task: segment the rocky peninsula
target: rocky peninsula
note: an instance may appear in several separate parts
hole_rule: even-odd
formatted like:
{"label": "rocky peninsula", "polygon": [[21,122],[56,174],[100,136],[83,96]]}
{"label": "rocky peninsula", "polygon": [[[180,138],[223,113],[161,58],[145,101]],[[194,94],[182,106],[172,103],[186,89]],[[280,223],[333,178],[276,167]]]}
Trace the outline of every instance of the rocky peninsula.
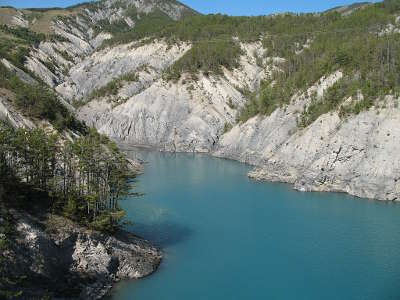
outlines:
{"label": "rocky peninsula", "polygon": [[[121,280],[142,278],[154,272],[160,264],[162,257],[161,251],[148,242],[128,232],[120,231],[112,235],[97,232],[77,225],[69,220],[59,216],[48,214],[37,217],[27,213],[23,213],[12,210],[13,224],[16,230],[10,246],[0,256],[4,273],[1,275],[19,281],[14,287],[16,293],[23,289],[23,293],[19,299],[34,299],[46,295],[51,298],[62,299],[100,299],[108,292],[114,283]],[[0,219],[0,226],[3,225],[4,219]]]}

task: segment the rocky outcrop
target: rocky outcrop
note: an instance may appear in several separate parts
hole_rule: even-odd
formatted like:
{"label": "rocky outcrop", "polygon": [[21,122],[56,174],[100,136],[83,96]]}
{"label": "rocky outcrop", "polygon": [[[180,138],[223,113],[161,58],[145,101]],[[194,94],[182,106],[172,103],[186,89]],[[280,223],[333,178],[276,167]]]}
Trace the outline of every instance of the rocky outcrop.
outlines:
{"label": "rocky outcrop", "polygon": [[136,72],[140,80],[139,83],[134,82],[121,91],[119,97],[124,98],[131,97],[147,87],[161,76],[162,71],[171,65],[175,60],[180,58],[190,47],[188,44],[175,45],[170,48],[167,43],[161,41],[143,45],[138,42],[106,49],[96,52],[79,63],[70,69],[68,78],[55,89],[61,94],[68,99],[81,99],[89,96],[94,90],[104,86],[111,81],[118,78],[122,75],[129,73]]}
{"label": "rocky outcrop", "polygon": [[24,128],[31,129],[35,127],[34,123],[30,119],[25,117],[19,112],[15,109],[10,100],[10,97],[13,97],[8,90],[2,89],[0,87],[0,120],[6,121],[10,123],[13,127],[18,128]]}
{"label": "rocky outcrop", "polygon": [[210,152],[217,143],[225,128],[235,123],[238,112],[247,100],[241,92],[242,89],[256,89],[263,78],[267,77],[272,67],[264,68],[256,65],[256,56],[262,57],[263,49],[260,43],[242,44],[244,54],[240,60],[240,67],[232,71],[224,69],[224,76],[198,74],[194,77],[188,74],[184,75],[178,82],[167,82],[162,77],[163,71],[186,52],[191,46],[185,45],[169,47],[163,42],[155,42],[135,49],[130,45],[121,46],[96,53],[71,70],[70,80],[59,86],[57,90],[67,97],[73,98],[86,95],[97,86],[104,86],[111,78],[128,71],[138,70],[139,82],[127,83],[115,98],[124,100],[116,103],[109,97],[92,101],[79,110],[79,115],[87,124],[95,127],[101,132],[117,140],[134,145],[155,147],[167,151],[185,151]]}
{"label": "rocky outcrop", "polygon": [[[87,10],[88,15],[94,20],[98,21],[106,19],[110,19],[114,22],[125,18],[124,9],[120,6],[124,6],[125,10],[127,8],[134,7],[138,13],[147,14],[158,9],[159,10],[174,20],[178,20],[186,14],[189,13],[193,13],[194,11],[188,7],[176,1],[154,0],[146,0],[148,1],[140,0],[106,0],[102,2],[101,8]],[[124,20],[129,24],[129,20]]]}
{"label": "rocky outcrop", "polygon": [[127,232],[121,232],[113,236],[92,231],[81,227],[61,217],[47,216],[40,221],[25,213],[13,212],[16,224],[16,236],[8,250],[1,254],[1,258],[6,258],[8,273],[4,274],[12,278],[20,278],[20,276],[26,276],[19,288],[23,289],[22,299],[32,299],[46,295],[59,299],[97,299],[103,297],[114,282],[123,279],[136,279],[151,274],[159,265],[162,253],[147,242]]}
{"label": "rocky outcrop", "polygon": [[[97,52],[72,69],[70,80],[59,86],[58,91],[71,99],[84,97],[97,86],[104,86],[114,76],[138,69],[139,82],[126,83],[115,98],[109,97],[92,101],[79,110],[79,116],[89,124],[94,126],[101,132],[120,142],[132,145],[153,147],[165,151],[202,152],[247,163],[257,168],[248,175],[256,179],[293,183],[297,190],[312,191],[339,191],[362,197],[386,200],[398,200],[399,194],[397,173],[398,165],[384,158],[397,151],[395,129],[399,110],[396,105],[397,100],[389,97],[386,104],[363,113],[343,119],[339,118],[337,112],[326,114],[304,129],[298,127],[297,120],[314,95],[318,98],[322,97],[325,90],[342,78],[342,73],[338,71],[320,80],[304,93],[295,95],[289,105],[276,109],[270,116],[257,116],[225,133],[226,129],[235,124],[238,112],[247,100],[242,93],[244,89],[256,90],[261,79],[269,77],[271,71],[279,65],[279,59],[266,58],[262,63],[264,67],[257,66],[256,57],[263,57],[263,47],[258,44],[242,44],[245,53],[241,58],[240,67],[232,71],[224,70],[224,76],[198,74],[195,78],[187,74],[177,82],[166,82],[162,77],[163,70],[181,56],[190,46],[168,49],[161,41],[137,48],[127,45]],[[144,60],[150,66],[150,72],[139,68]],[[133,61],[126,66],[126,56]],[[391,136],[381,136],[382,132]],[[112,71],[104,74],[105,69]]]}
{"label": "rocky outcrop", "polygon": [[398,142],[400,132],[397,125],[400,119],[400,110],[392,106],[384,109],[375,108],[350,118],[343,120],[335,113],[323,115],[306,129],[298,131],[287,139],[282,146],[269,153],[263,153],[261,161],[258,168],[249,174],[252,178],[265,180],[289,182],[294,184],[296,189],[303,191],[330,191],[345,192],[355,196],[384,200],[400,200],[399,170],[400,166],[398,157],[400,149]]}
{"label": "rocky outcrop", "polygon": [[[150,13],[159,12],[175,21],[189,14],[195,14],[196,12],[184,5],[176,1],[150,0],[106,0],[98,2],[84,4],[79,7],[73,7],[67,10],[50,10],[39,17],[48,19],[47,23],[42,25],[53,35],[51,39],[40,43],[32,49],[24,66],[34,73],[50,86],[54,87],[68,79],[68,71],[75,64],[80,62],[101,46],[104,41],[113,37],[110,33],[101,30],[109,25],[123,21],[128,29],[134,28],[136,21],[146,17]],[[31,18],[29,11],[21,11],[2,7],[3,13],[8,19],[0,19],[0,23],[10,25],[27,27],[34,26],[37,20]]]}
{"label": "rocky outcrop", "polygon": [[257,116],[249,120],[243,124],[238,124],[229,132],[224,135],[213,152],[215,156],[233,159],[253,165],[260,165],[265,155],[272,154],[284,144],[297,130],[297,118],[303,110],[305,106],[311,101],[311,95],[315,94],[320,98],[326,89],[331,86],[343,76],[341,72],[336,72],[330,76],[323,78],[316,84],[308,89],[306,93],[299,95],[295,95],[292,99],[291,103],[287,106],[276,109],[270,116]]}
{"label": "rocky outcrop", "polygon": [[[388,97],[378,106],[357,115],[353,115],[346,118],[340,118],[337,112],[332,112],[321,116],[309,126],[303,129],[297,127],[296,119],[309,100],[304,95],[296,97],[288,107],[278,109],[269,116],[259,116],[235,127],[230,132],[223,136],[214,154],[219,157],[231,158],[251,164],[257,167],[249,174],[253,179],[293,183],[296,189],[303,191],[328,191],[345,192],[356,196],[384,200],[400,200],[399,171],[400,166],[399,159],[400,148],[398,141],[400,134],[397,124],[400,118],[399,99]],[[312,88],[309,92],[316,88],[321,92],[340,77],[340,72],[322,80],[322,83]]]}
{"label": "rocky outcrop", "polygon": [[30,84],[34,84],[38,82],[34,79],[28,74],[22,70],[16,67],[10,62],[4,58],[0,60],[0,61],[6,68],[14,74],[21,80],[25,83]]}
{"label": "rocky outcrop", "polygon": [[[103,42],[113,36],[106,32],[108,27],[117,22],[132,30],[142,18],[155,11],[175,20],[194,12],[178,2],[158,0],[106,0],[74,8],[65,15],[52,20],[51,27],[56,36],[50,41],[42,42],[32,50],[25,66],[57,91],[61,96],[72,104],[87,103],[78,110],[79,117],[87,123],[118,142],[131,145],[153,147],[165,151],[206,152],[219,157],[234,159],[257,167],[250,174],[252,178],[293,183],[296,189],[305,190],[346,192],[356,196],[387,200],[399,200],[397,145],[398,100],[387,96],[384,104],[356,115],[340,118],[335,111],[321,116],[306,128],[299,128],[297,119],[309,104],[314,94],[321,98],[326,89],[342,77],[340,71],[323,78],[305,92],[296,94],[288,104],[278,108],[268,116],[257,116],[242,124],[237,124],[237,116],[247,100],[248,91],[257,91],[261,80],[271,77],[272,71],[278,70],[283,58],[266,58],[262,43],[240,43],[243,50],[238,69],[230,70],[223,69],[222,74],[183,74],[179,81],[168,81],[163,78],[167,69],[192,47],[189,43],[177,42],[172,45],[162,40],[149,41],[144,40],[122,45],[99,49]],[[94,91],[107,86],[112,81],[118,82],[118,91],[103,94],[95,99],[90,98]],[[399,17],[376,34],[381,35],[398,32]],[[13,10],[8,14],[20,19],[11,24],[18,26],[31,26],[23,14]],[[333,9],[343,14],[349,14],[367,4],[359,4]],[[0,116],[6,118],[13,115],[6,101],[0,100]],[[296,45],[298,55],[313,42],[308,39],[302,47]],[[128,73],[137,75],[137,79],[120,79]],[[25,122],[12,117],[12,122],[21,124]]]}

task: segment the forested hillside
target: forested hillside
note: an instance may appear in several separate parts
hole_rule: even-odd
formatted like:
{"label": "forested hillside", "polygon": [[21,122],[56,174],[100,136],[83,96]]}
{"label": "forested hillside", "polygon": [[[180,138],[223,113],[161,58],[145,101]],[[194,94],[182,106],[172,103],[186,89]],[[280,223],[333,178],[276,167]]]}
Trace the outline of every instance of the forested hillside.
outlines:
{"label": "forested hillside", "polygon": [[[202,15],[176,1],[160,0],[104,0],[65,8],[19,10],[9,7],[0,7],[0,214],[0,249],[8,249],[15,225],[8,209],[37,209],[68,218],[86,227],[113,233],[122,225],[124,212],[118,207],[118,198],[128,192],[127,177],[132,178],[128,162],[112,140],[122,141],[130,145],[148,146],[167,151],[204,152],[249,163],[258,167],[252,177],[294,183],[300,190],[327,190],[342,191],[364,197],[394,200],[400,198],[400,188],[396,124],[399,113],[400,77],[400,2],[395,0],[357,4],[318,13],[296,14],[289,13],[254,17],[234,17],[223,15]],[[9,295],[4,291],[10,286],[8,278],[3,278],[0,288],[9,299],[19,294],[14,288]],[[393,157],[393,162],[386,164],[385,157]]]}
{"label": "forested hillside", "polygon": [[[19,28],[13,29],[3,25],[2,30],[14,38],[14,43],[4,42],[3,56],[31,78],[32,82],[27,81],[11,70],[0,64],[0,88],[7,92],[11,105],[17,109],[24,117],[30,119],[40,127],[41,122],[49,122],[54,129],[32,128],[13,128],[6,118],[0,129],[1,139],[1,176],[4,188],[11,188],[11,183],[42,190],[52,198],[53,209],[73,219],[79,220],[87,225],[98,224],[97,228],[112,230],[118,223],[121,214],[116,203],[117,196],[123,189],[124,176],[128,174],[127,163],[114,145],[106,138],[101,136],[93,129],[88,129],[85,124],[77,120],[73,111],[67,108],[53,90],[48,87],[38,78],[24,66],[25,56],[21,54],[40,41],[42,37],[27,29]],[[5,195],[13,194],[8,204],[14,205],[13,198],[18,199],[17,193],[19,189],[18,185],[14,187],[14,194],[9,191]],[[65,133],[73,138],[66,138]]]}
{"label": "forested hillside", "polygon": [[242,122],[259,113],[271,113],[279,106],[287,104],[293,95],[309,87],[322,77],[340,69],[345,72],[345,77],[328,91],[324,98],[313,104],[306,110],[299,121],[299,126],[306,126],[312,123],[319,115],[338,108],[343,100],[360,92],[364,97],[361,101],[342,107],[341,115],[357,113],[372,106],[377,98],[390,94],[397,94],[400,82],[398,76],[399,47],[398,22],[397,15],[400,11],[399,2],[390,0],[375,4],[354,6],[347,8],[353,10],[350,15],[339,9],[334,9],[321,14],[286,14],[273,16],[247,17],[232,17],[220,15],[195,16],[177,21],[165,20],[154,23],[140,24],[133,30],[118,33],[104,43],[110,45],[142,39],[149,43],[152,39],[165,39],[171,44],[181,41],[193,43],[193,47],[167,71],[168,79],[179,79],[181,74],[185,72],[197,73],[198,71],[220,73],[221,66],[231,69],[238,67],[238,60],[242,52],[239,43],[261,41],[266,50],[265,56],[285,58],[277,71],[267,80],[262,83],[261,89],[252,95],[240,118]]}
{"label": "forested hillside", "polygon": [[[19,236],[15,211],[23,212],[44,218],[53,215],[67,218],[82,226],[103,232],[113,233],[122,227],[124,212],[118,205],[119,197],[128,194],[130,188],[128,180],[134,178],[135,172],[130,164],[114,143],[76,118],[74,109],[34,72],[26,64],[32,50],[44,42],[57,43],[66,42],[64,38],[48,30],[45,25],[50,22],[46,15],[46,10],[29,11],[30,21],[38,17],[40,24],[36,23],[29,27],[12,25],[9,18],[0,27],[0,201],[0,281],[0,299],[28,298],[33,278],[39,274],[28,274],[24,278],[17,276],[19,271],[10,266],[23,258],[11,255],[17,248]],[[58,67],[57,62],[43,59],[38,62],[55,73]],[[58,55],[67,60],[73,60],[72,54],[61,50]],[[0,9],[2,13],[12,9]]]}
{"label": "forested hillside", "polygon": [[[153,44],[162,41],[168,45],[166,50],[177,45],[190,45],[189,49],[161,70],[163,80],[176,83],[184,76],[183,84],[191,84],[187,90],[192,91],[198,75],[227,77],[226,71],[233,72],[242,68],[243,58],[250,55],[243,45],[258,44],[262,46],[250,54],[260,72],[268,69],[268,74],[259,77],[255,87],[235,83],[234,88],[248,100],[244,105],[230,96],[227,105],[241,123],[259,114],[268,116],[278,108],[290,104],[294,96],[303,93],[322,78],[339,71],[344,75],[321,95],[309,95],[313,100],[304,106],[297,119],[297,126],[304,129],[325,113],[338,110],[342,118],[371,108],[381,98],[388,95],[397,96],[399,91],[399,17],[400,7],[397,1],[388,0],[375,4],[354,5],[344,8],[336,8],[323,13],[305,14],[286,14],[252,17],[233,17],[221,15],[201,15],[177,2],[164,1],[145,4],[128,1],[117,2],[109,0],[75,6],[67,9],[31,10],[16,11],[11,8],[2,8],[2,19],[0,47],[0,56],[7,64],[0,64],[1,79],[0,87],[8,92],[8,102],[28,119],[48,121],[59,133],[68,130],[84,136],[91,136],[84,124],[76,119],[73,112],[58,93],[64,94],[60,88],[73,64],[78,63],[93,51],[108,51],[127,43],[137,43],[134,47],[149,47]],[[151,73],[147,65],[143,64],[135,71],[119,71],[119,75],[101,86],[86,92],[87,99],[68,99],[72,104],[81,105],[94,100],[113,97],[119,99],[119,91],[129,85],[142,85],[143,72]],[[91,50],[83,49],[84,53],[75,57],[71,44],[76,45],[75,37],[90,44]],[[226,132],[232,127],[231,121],[219,126]],[[75,27],[81,33],[71,37]],[[47,86],[58,85],[57,92]],[[103,36],[94,46],[93,41],[99,36]],[[109,17],[114,13],[118,13],[115,19]],[[20,22],[15,24],[15,15]],[[70,89],[76,89],[72,83]]]}

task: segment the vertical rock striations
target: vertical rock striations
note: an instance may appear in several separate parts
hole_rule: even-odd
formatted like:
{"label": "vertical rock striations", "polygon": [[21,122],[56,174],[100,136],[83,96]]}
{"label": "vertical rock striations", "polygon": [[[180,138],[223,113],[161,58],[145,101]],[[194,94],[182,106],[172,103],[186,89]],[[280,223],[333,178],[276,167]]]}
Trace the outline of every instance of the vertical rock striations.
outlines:
{"label": "vertical rock striations", "polygon": [[13,212],[16,223],[16,236],[8,250],[0,254],[1,258],[5,258],[7,263],[7,276],[11,278],[25,278],[21,286],[23,290],[22,299],[31,299],[45,295],[59,299],[99,299],[109,290],[114,282],[124,279],[137,279],[148,275],[155,271],[161,260],[161,252],[147,242],[129,233],[121,232],[113,236],[88,230],[77,225],[61,217],[49,216],[44,221],[40,221],[25,213]]}

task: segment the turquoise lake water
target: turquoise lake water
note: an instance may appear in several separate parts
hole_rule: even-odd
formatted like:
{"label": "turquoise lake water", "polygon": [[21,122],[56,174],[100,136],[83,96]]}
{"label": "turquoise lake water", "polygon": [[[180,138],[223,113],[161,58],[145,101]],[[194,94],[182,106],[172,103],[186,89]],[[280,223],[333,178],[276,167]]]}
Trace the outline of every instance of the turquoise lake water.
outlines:
{"label": "turquoise lake water", "polygon": [[112,300],[136,300],[259,299],[317,299],[371,299],[375,300],[400,299],[400,204],[360,199],[342,194],[326,193],[301,193],[292,190],[290,185],[254,182],[246,177],[250,167],[239,163],[196,154],[166,154],[155,152],[133,151],[129,153],[146,161],[145,173],[138,178],[136,190],[146,194],[142,197],[124,201],[122,205],[127,211],[128,219],[134,223],[131,230],[163,248],[164,258],[158,271],[149,277],[135,281],[127,281],[117,284],[110,295]]}

